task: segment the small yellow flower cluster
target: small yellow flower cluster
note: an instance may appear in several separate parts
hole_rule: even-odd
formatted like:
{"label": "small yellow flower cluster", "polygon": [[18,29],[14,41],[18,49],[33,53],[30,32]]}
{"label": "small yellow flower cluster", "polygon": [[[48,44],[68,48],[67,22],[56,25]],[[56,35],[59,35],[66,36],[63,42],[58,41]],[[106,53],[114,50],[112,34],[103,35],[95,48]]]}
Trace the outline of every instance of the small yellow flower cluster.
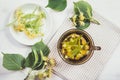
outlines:
{"label": "small yellow flower cluster", "polygon": [[78,15],[74,15],[71,19],[75,27],[77,24],[78,21],[80,25],[83,26],[86,24],[84,23],[85,17],[83,13],[82,12]]}
{"label": "small yellow flower cluster", "polygon": [[43,73],[39,73],[37,77],[41,80],[44,78],[50,78],[52,74],[53,70],[53,67],[56,66],[56,62],[55,59],[51,58],[49,59],[48,57],[44,57],[44,59],[46,62],[45,63],[46,69]]}
{"label": "small yellow flower cluster", "polygon": [[19,32],[23,32],[31,39],[33,39],[39,36],[43,36],[45,35],[41,32],[37,33],[35,33],[26,29],[24,25],[24,24],[19,23],[17,26],[14,26],[15,31]]}
{"label": "small yellow flower cluster", "polygon": [[[28,38],[33,39],[40,36],[44,36],[44,34],[41,31],[39,31],[39,28],[37,32],[36,30],[30,27],[32,23],[32,21],[31,21],[31,24],[29,24],[30,21],[30,19],[29,19],[29,22],[28,19],[25,19],[24,17],[28,16],[27,17],[33,14],[24,14],[23,11],[20,8],[15,11],[15,20],[16,20],[15,24],[14,24],[14,30],[18,32],[24,32],[27,35]],[[40,24],[39,24],[40,27],[42,25],[42,21],[41,21],[45,16],[44,12],[40,12],[38,17],[39,17],[40,20],[38,21]],[[32,25],[32,27],[36,26],[36,25]],[[27,26],[31,28],[27,28]],[[27,22],[28,24],[26,24]],[[35,16],[35,14],[34,15]],[[30,17],[29,18],[30,18]],[[33,19],[33,18],[32,18]],[[34,20],[33,20],[34,21]],[[37,21],[36,21],[37,22]]]}
{"label": "small yellow flower cluster", "polygon": [[17,27],[14,25],[15,32],[16,31],[20,31],[21,32],[25,30],[25,26],[24,25],[19,23]]}
{"label": "small yellow flower cluster", "polygon": [[82,12],[81,12],[79,16],[79,21],[80,25],[84,26],[85,25],[84,20],[85,18]]}
{"label": "small yellow flower cluster", "polygon": [[89,50],[89,45],[87,41],[84,37],[84,36],[74,33],[72,34],[71,34],[64,39],[62,43],[62,47],[61,51],[63,56],[67,59],[78,60],[82,58],[88,54]]}
{"label": "small yellow flower cluster", "polygon": [[15,12],[15,16],[18,20],[23,14],[23,13],[21,9],[20,8],[16,10]]}

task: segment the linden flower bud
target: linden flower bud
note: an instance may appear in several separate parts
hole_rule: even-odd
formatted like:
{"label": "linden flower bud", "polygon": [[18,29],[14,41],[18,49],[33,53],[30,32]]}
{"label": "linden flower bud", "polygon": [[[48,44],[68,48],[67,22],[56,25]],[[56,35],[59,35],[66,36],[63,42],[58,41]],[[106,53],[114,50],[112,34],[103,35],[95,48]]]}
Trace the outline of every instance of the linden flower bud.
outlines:
{"label": "linden flower bud", "polygon": [[62,47],[64,47],[64,48],[68,46],[65,44],[64,43]]}
{"label": "linden flower bud", "polygon": [[82,21],[79,21],[80,25],[83,26],[86,24]]}
{"label": "linden flower bud", "polygon": [[65,59],[68,59],[68,56],[65,56]]}
{"label": "linden flower bud", "polygon": [[45,66],[49,64],[47,63],[46,61],[44,64]]}
{"label": "linden flower bud", "polygon": [[52,69],[50,68],[48,69],[48,73],[47,77],[50,78],[52,74]]}
{"label": "linden flower bud", "polygon": [[79,18],[82,22],[85,18],[82,13],[81,15],[80,13]]}
{"label": "linden flower bud", "polygon": [[25,30],[25,26],[22,24],[18,24],[17,28],[15,25],[14,29],[17,31],[24,31]]}
{"label": "linden flower bud", "polygon": [[20,8],[15,11],[15,15],[17,18],[21,17],[23,13],[21,9]]}
{"label": "linden flower bud", "polygon": [[49,60],[47,56],[46,58],[44,55],[43,59],[44,61],[48,61]]}
{"label": "linden flower bud", "polygon": [[81,20],[83,21],[85,18],[84,16],[81,16],[80,19]]}
{"label": "linden flower bud", "polygon": [[89,45],[85,45],[85,49],[88,50],[89,50]]}
{"label": "linden flower bud", "polygon": [[74,25],[76,26],[77,25],[76,22],[77,15],[74,15],[71,19]]}
{"label": "linden flower bud", "polygon": [[55,59],[51,58],[50,60],[49,58],[49,63],[51,67],[52,67],[56,66],[56,62]]}
{"label": "linden flower bud", "polygon": [[83,57],[83,55],[79,53],[79,54],[76,55],[75,60],[78,60]]}
{"label": "linden flower bud", "polygon": [[43,77],[47,77],[48,75],[47,71],[46,73],[45,71],[43,74]]}

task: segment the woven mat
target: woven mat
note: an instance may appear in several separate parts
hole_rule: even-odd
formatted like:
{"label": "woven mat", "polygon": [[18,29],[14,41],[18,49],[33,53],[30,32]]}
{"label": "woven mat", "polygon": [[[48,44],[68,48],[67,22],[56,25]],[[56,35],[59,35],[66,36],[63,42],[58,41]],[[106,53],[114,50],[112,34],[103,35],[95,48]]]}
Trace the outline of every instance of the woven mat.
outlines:
{"label": "woven mat", "polygon": [[84,64],[80,65],[71,65],[64,62],[60,57],[57,50],[57,42],[60,37],[65,31],[69,29],[74,28],[72,25],[71,21],[69,19],[72,13],[72,11],[70,14],[64,22],[60,27],[58,31],[57,31],[55,35],[52,39],[49,44],[48,44],[51,50],[50,56],[55,58],[57,62],[57,67],[56,65],[55,70],[62,74],[66,77],[69,79],[67,80],[96,80],[102,71],[105,65],[109,59],[110,57],[113,53],[113,52],[118,45],[120,41],[120,29],[118,29],[115,25],[111,24],[112,23],[103,18],[98,14],[95,11],[94,14],[95,19],[97,19],[101,24],[102,25],[91,24],[90,27],[85,30],[86,31],[91,35],[93,39],[96,46],[101,46],[102,50],[100,51],[95,51],[92,57],[89,61]]}

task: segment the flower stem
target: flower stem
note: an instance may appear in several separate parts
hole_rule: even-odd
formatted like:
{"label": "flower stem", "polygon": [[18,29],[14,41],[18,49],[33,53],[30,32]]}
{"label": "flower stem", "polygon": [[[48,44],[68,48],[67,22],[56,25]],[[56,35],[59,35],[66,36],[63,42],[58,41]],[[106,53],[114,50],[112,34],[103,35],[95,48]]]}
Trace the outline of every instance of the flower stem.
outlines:
{"label": "flower stem", "polygon": [[28,71],[28,74],[25,78],[24,80],[28,80],[27,79],[30,75],[32,71],[32,69],[29,73]]}
{"label": "flower stem", "polygon": [[93,23],[100,25],[100,23],[96,20],[93,18],[92,18],[89,20]]}

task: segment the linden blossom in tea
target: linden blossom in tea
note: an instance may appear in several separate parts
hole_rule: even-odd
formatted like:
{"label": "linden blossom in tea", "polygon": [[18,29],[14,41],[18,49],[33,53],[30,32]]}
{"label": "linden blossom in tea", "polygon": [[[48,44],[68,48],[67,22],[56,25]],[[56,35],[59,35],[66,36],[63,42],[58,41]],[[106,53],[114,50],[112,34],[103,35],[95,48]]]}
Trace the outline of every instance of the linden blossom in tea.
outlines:
{"label": "linden blossom in tea", "polygon": [[66,59],[77,60],[81,59],[82,58],[88,54],[89,50],[89,42],[87,42],[85,38],[80,34],[73,33],[71,34],[64,39],[62,43],[62,47],[61,52],[64,56]]}
{"label": "linden blossom in tea", "polygon": [[92,56],[94,52],[94,50],[99,50],[102,48],[98,46],[95,46],[93,40],[89,34],[85,31],[76,29],[71,29],[63,33],[59,40],[58,41],[57,47],[58,51],[58,52],[60,56],[63,60],[64,61],[70,64],[75,65],[82,64],[88,61]]}

